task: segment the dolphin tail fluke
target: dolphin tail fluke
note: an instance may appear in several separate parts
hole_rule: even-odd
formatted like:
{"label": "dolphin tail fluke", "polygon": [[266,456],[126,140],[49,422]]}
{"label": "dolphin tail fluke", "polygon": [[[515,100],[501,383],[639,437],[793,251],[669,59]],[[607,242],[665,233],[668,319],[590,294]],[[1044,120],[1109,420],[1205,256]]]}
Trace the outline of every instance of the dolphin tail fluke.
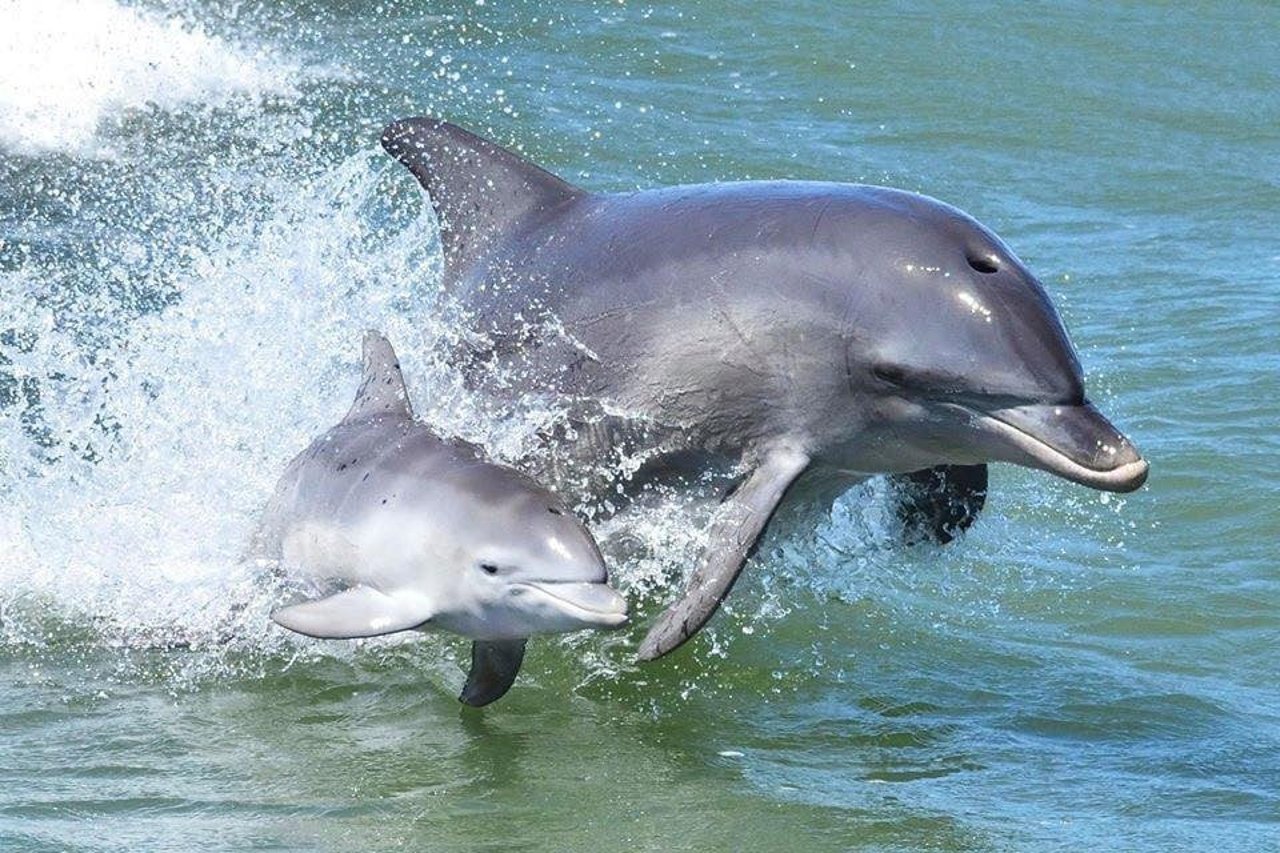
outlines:
{"label": "dolphin tail fluke", "polygon": [[766,455],[763,462],[721,506],[714,522],[707,548],[683,596],[662,614],[641,645],[637,656],[642,660],[653,660],[677,648],[697,633],[716,611],[730,590],[789,487],[808,465],[810,457],[794,449],[777,449]]}
{"label": "dolphin tail fluke", "polygon": [[904,526],[904,537],[909,544],[930,540],[945,545],[973,524],[984,506],[988,487],[988,470],[985,464],[970,465],[943,465],[890,477],[897,499],[897,513]]}
{"label": "dolphin tail fluke", "polygon": [[588,194],[533,164],[518,155],[450,123],[426,116],[395,121],[384,130],[381,140],[383,147],[409,169],[428,193],[439,218],[446,265],[445,281],[451,283],[489,248],[512,231],[530,215],[557,207]]}
{"label": "dolphin tail fluke", "polygon": [[412,409],[398,359],[393,347],[385,336],[375,330],[367,330],[364,335],[363,346],[363,367],[362,380],[352,405],[343,422],[359,420],[379,415],[394,415],[412,419]]}
{"label": "dolphin tail fluke", "polygon": [[472,647],[472,663],[467,681],[459,698],[461,702],[473,707],[481,707],[500,699],[510,688],[518,675],[523,659],[527,641],[522,639],[506,641],[474,641]]}

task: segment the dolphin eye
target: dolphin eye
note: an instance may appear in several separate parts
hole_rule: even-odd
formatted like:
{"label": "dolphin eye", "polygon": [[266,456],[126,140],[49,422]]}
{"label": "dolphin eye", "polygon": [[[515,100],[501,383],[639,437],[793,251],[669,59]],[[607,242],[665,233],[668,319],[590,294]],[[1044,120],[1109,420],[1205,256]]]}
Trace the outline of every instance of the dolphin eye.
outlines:
{"label": "dolphin eye", "polygon": [[497,565],[490,563],[480,563],[479,568],[485,573],[489,575],[497,575],[499,572],[499,568]]}
{"label": "dolphin eye", "polygon": [[559,517],[564,515],[563,511],[553,506],[548,508],[548,512]]}
{"label": "dolphin eye", "polygon": [[967,261],[970,267],[977,272],[985,274],[992,274],[998,272],[999,267],[994,257],[989,256],[969,255]]}
{"label": "dolphin eye", "polygon": [[902,386],[907,384],[908,380],[907,371],[897,365],[875,365],[871,371],[874,377],[882,381],[895,386]]}

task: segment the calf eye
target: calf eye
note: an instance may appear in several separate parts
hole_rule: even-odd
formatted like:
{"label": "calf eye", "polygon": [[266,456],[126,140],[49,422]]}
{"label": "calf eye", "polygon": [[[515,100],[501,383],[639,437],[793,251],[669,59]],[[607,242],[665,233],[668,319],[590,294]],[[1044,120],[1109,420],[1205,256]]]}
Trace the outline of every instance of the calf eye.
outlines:
{"label": "calf eye", "polygon": [[499,573],[499,568],[497,565],[490,563],[481,563],[479,567],[484,572],[489,575],[495,575]]}
{"label": "calf eye", "polygon": [[893,385],[900,386],[907,384],[908,377],[906,372],[903,368],[892,365],[877,365],[872,368],[872,374],[878,379],[882,381]]}

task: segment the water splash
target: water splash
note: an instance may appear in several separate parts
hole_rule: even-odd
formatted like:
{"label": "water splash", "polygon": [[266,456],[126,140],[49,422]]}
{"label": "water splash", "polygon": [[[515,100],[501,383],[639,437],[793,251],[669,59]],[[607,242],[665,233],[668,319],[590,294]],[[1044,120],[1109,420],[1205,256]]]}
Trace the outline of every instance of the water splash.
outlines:
{"label": "water splash", "polygon": [[218,106],[240,101],[249,106],[265,96],[293,96],[300,67],[262,47],[235,46],[206,31],[198,22],[176,15],[143,11],[106,0],[16,0],[5,7],[5,25],[0,30],[0,78],[6,82],[0,93],[0,147],[25,154],[59,152],[85,156],[112,156],[112,150],[97,134],[102,123],[130,110],[167,109],[191,105]]}
{"label": "water splash", "polygon": [[[404,221],[393,221],[384,164],[371,154],[353,157],[318,176],[302,190],[281,185],[266,220],[226,231],[208,245],[195,247],[169,271],[181,298],[161,311],[133,319],[113,310],[110,287],[97,290],[96,310],[67,317],[41,295],[39,263],[4,274],[8,307],[0,353],[6,377],[25,399],[8,409],[0,454],[5,474],[5,508],[0,515],[0,582],[9,591],[46,594],[97,621],[159,641],[228,631],[227,622],[253,599],[239,551],[283,460],[337,415],[356,384],[359,333],[366,327],[384,328],[406,351],[410,374],[429,378],[431,369],[414,370],[414,352],[430,352],[432,330],[407,318],[431,316],[434,293],[432,223],[424,204]],[[87,351],[78,342],[81,322],[96,326]]]}

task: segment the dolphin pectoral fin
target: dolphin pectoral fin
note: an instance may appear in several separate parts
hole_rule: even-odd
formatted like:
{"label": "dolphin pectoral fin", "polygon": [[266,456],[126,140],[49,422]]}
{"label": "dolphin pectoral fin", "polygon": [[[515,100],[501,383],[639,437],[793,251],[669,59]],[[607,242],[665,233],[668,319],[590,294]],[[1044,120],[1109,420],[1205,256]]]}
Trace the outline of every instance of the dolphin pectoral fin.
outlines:
{"label": "dolphin pectoral fin", "polygon": [[788,448],[775,450],[766,455],[763,462],[721,506],[713,523],[709,543],[682,597],[662,614],[641,645],[637,656],[642,660],[653,660],[677,648],[700,630],[716,611],[738,577],[755,544],[790,486],[809,464],[809,457],[801,452]]}
{"label": "dolphin pectoral fin", "polygon": [[325,639],[344,639],[377,636],[411,629],[421,625],[433,616],[432,608],[418,596],[390,595],[368,586],[358,586],[324,598],[282,608],[271,614],[273,621],[288,629],[308,636]]}
{"label": "dolphin pectoral fin", "polygon": [[501,641],[474,641],[472,645],[472,663],[467,681],[459,697],[460,701],[472,707],[481,707],[499,699],[510,689],[519,672],[524,656],[527,639]]}
{"label": "dolphin pectoral fin", "polygon": [[911,544],[931,540],[945,545],[974,523],[985,503],[988,485],[988,470],[985,464],[970,465],[941,465],[905,474],[894,475],[889,478],[895,493],[897,515],[904,524],[904,539]]}

